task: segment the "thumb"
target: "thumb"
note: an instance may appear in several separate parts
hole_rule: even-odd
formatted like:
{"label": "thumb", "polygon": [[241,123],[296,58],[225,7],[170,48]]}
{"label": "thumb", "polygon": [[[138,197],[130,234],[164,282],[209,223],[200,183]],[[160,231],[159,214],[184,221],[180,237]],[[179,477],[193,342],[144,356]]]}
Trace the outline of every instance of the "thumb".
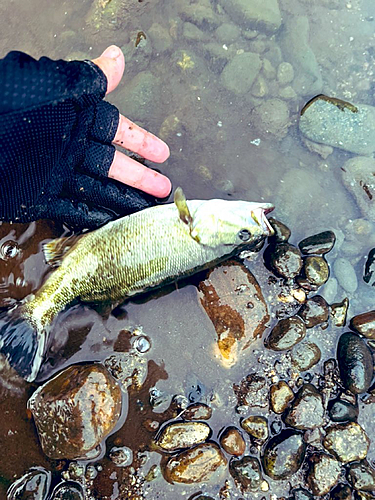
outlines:
{"label": "thumb", "polygon": [[100,57],[92,60],[104,73],[106,75],[108,84],[107,85],[107,94],[115,89],[119,83],[123,75],[124,70],[125,66],[125,61],[124,56],[120,48],[115,45],[111,45],[102,53]]}

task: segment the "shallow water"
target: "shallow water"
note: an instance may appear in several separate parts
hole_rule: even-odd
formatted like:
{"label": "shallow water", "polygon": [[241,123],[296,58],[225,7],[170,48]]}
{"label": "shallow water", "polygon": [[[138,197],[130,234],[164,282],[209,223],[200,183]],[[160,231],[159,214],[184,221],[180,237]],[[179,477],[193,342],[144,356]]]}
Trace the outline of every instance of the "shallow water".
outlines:
{"label": "shallow water", "polygon": [[[326,229],[334,230],[338,241],[327,261],[344,256],[354,266],[359,284],[355,293],[349,294],[339,285],[336,293],[329,292],[329,302],[337,302],[347,295],[350,300],[350,316],[373,308],[375,290],[362,282],[363,267],[369,250],[375,246],[374,222],[361,212],[341,180],[341,166],[352,154],[336,150],[325,159],[305,147],[297,127],[299,111],[315,93],[296,94],[282,100],[289,114],[274,131],[252,111],[270,98],[279,98],[282,87],[275,78],[278,65],[285,60],[294,66],[295,78],[300,73],[298,49],[292,61],[280,49],[283,28],[297,22],[296,16],[303,16],[309,23],[308,43],[322,78],[321,92],[355,102],[374,105],[375,5],[371,0],[355,0],[344,2],[337,0],[278,0],[284,24],[274,35],[247,30],[233,21],[217,1],[127,0],[64,2],[12,0],[0,5],[0,53],[5,55],[11,49],[23,50],[36,57],[44,55],[54,58],[94,58],[110,43],[120,45],[125,51],[127,63],[123,82],[109,98],[126,116],[168,141],[172,156],[160,169],[172,179],[174,186],[182,186],[188,198],[221,198],[272,202],[277,206],[273,215],[292,228],[291,242],[295,244],[302,238]],[[62,368],[76,362],[104,359],[119,341],[120,331],[140,327],[151,340],[149,377],[140,394],[130,394],[129,415],[123,429],[109,439],[109,448],[114,442],[142,450],[149,437],[138,423],[137,402],[147,403],[149,388],[155,386],[167,395],[187,395],[200,383],[208,394],[217,394],[220,400],[210,421],[215,437],[224,425],[238,425],[232,386],[248,373],[256,371],[268,373],[277,357],[264,353],[261,341],[255,343],[232,370],[222,368],[213,354],[214,328],[199,303],[194,282],[179,288],[172,287],[141,300],[126,302],[123,314],[106,316],[86,306],[77,305],[61,314],[56,323],[51,351],[40,378],[45,379]],[[0,247],[10,240],[18,244],[11,256],[0,254],[0,306],[9,306],[38,289],[48,271],[41,252],[42,242],[62,234],[63,229],[51,223],[33,223],[29,225],[1,225],[0,230]],[[46,460],[38,444],[32,421],[26,410],[26,401],[32,390],[21,383],[8,381],[0,391],[0,448],[9,452],[0,459],[0,494],[12,480],[35,464],[56,470],[57,464]],[[220,77],[225,65],[242,52],[258,53],[263,66],[251,89],[245,92],[230,91]],[[168,499],[189,497],[200,490],[198,486],[172,486],[159,477],[142,488],[149,498]],[[118,471],[114,474],[107,458],[101,463],[109,479],[96,486],[102,498],[116,498],[117,481],[126,483],[126,472]],[[333,355],[338,331],[334,330],[329,337],[317,339],[326,358]],[[249,266],[261,283],[266,283],[267,275],[260,255]],[[271,482],[267,496],[288,494],[289,485]],[[371,408],[370,404],[360,414],[370,438]],[[200,489],[216,495],[223,482]],[[160,460],[156,453],[150,453],[147,469]],[[147,36],[135,48],[140,30]],[[242,496],[233,486],[231,499]],[[322,365],[317,365],[310,372],[318,374]],[[298,473],[290,482],[299,485]],[[374,447],[372,443],[369,458],[374,458]],[[251,495],[260,498],[264,493]]]}

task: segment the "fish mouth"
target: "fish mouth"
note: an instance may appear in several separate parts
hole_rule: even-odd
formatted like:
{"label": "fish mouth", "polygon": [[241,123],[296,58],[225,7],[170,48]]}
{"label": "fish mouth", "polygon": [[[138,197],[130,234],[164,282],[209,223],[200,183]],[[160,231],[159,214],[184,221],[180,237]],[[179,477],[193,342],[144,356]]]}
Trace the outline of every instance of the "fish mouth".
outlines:
{"label": "fish mouth", "polygon": [[260,224],[263,231],[266,236],[270,236],[274,235],[275,232],[273,228],[267,218],[267,214],[271,213],[274,209],[275,207],[270,204],[264,208],[262,208],[261,213],[261,215]]}

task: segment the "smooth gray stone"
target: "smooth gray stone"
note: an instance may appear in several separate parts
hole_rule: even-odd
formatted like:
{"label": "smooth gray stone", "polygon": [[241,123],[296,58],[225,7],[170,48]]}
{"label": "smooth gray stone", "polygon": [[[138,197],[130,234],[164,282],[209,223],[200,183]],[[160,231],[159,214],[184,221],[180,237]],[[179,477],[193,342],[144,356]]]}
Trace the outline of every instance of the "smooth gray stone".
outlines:
{"label": "smooth gray stone", "polygon": [[299,121],[299,128],[302,134],[309,139],[316,142],[331,146],[364,156],[372,155],[375,150],[375,107],[362,104],[358,105],[354,104],[355,113],[350,107],[338,106],[331,102],[321,99],[317,99],[308,106],[305,110]]}

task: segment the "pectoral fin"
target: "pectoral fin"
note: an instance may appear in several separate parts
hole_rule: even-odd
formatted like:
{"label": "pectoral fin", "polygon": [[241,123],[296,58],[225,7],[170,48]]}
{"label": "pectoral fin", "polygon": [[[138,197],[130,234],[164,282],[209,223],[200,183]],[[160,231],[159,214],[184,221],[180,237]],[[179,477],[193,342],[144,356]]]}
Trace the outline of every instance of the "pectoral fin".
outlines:
{"label": "pectoral fin", "polygon": [[179,212],[179,216],[182,221],[186,224],[191,225],[193,220],[189,210],[184,192],[183,192],[182,188],[178,187],[175,191],[174,196],[174,202]]}
{"label": "pectoral fin", "polygon": [[61,263],[63,257],[70,249],[80,238],[83,235],[70,235],[72,236],[58,238],[51,241],[43,245],[43,251],[46,262],[52,267],[58,267]]}

